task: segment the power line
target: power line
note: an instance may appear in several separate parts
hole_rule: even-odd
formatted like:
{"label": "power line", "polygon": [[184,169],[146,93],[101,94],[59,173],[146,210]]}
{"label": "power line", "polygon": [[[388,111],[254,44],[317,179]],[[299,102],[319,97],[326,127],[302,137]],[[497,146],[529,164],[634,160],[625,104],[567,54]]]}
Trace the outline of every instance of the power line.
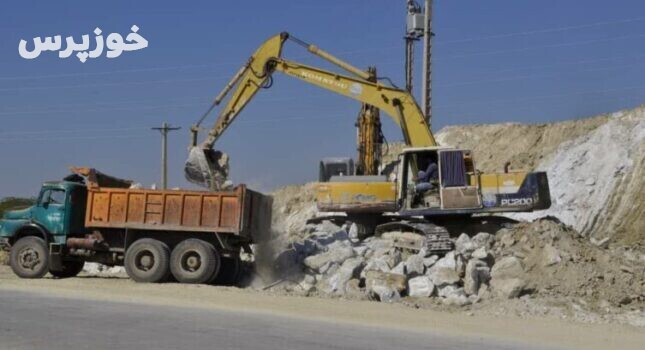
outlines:
{"label": "power line", "polygon": [[16,142],[25,141],[32,142],[36,140],[39,141],[64,141],[71,140],[69,141],[78,140],[84,140],[107,139],[121,139],[138,138],[142,138],[143,135],[136,134],[138,135],[100,135],[86,136],[64,137],[36,138],[13,138],[15,139],[8,138],[4,138],[0,139],[0,142]]}
{"label": "power line", "polygon": [[582,91],[571,93],[540,95],[536,96],[534,95],[527,97],[507,99],[479,99],[474,101],[472,100],[465,102],[461,102],[450,104],[446,104],[435,107],[439,109],[468,105],[475,105],[491,103],[498,103],[521,102],[535,100],[556,98],[563,97],[567,97],[591,94],[604,94],[614,92],[633,90],[641,89],[645,89],[645,85],[634,85],[626,87],[607,89]]}
{"label": "power line", "polygon": [[228,63],[210,64],[198,64],[182,65],[162,67],[144,68],[140,68],[117,70],[97,72],[67,73],[45,75],[31,76],[16,76],[0,77],[0,80],[21,80],[44,79],[57,78],[76,77],[80,77],[104,75],[108,75],[120,73],[149,72],[171,70],[179,70],[193,68],[197,68],[214,66],[233,65],[233,62],[226,62]]}
{"label": "power line", "polygon": [[540,69],[544,68],[555,67],[563,65],[579,65],[592,63],[596,63],[608,61],[613,61],[630,58],[641,58],[645,57],[645,53],[634,55],[613,56],[608,57],[593,59],[589,59],[573,61],[569,61],[553,63],[545,65],[536,65],[516,67],[510,67],[498,69],[486,70],[480,73],[495,73],[515,71],[528,70]]}
{"label": "power line", "polygon": [[[487,104],[492,105],[498,103],[504,103],[504,107],[511,103],[517,102],[522,103],[532,100],[546,99],[562,97],[569,97],[578,95],[595,94],[599,93],[604,94],[615,92],[645,88],[645,85],[627,87],[614,89],[591,90],[567,94],[557,94],[534,96],[527,98],[487,100],[480,100],[441,106],[435,108],[440,109]],[[353,120],[346,114],[340,114],[347,111],[336,111],[331,115],[329,114],[317,116],[304,116],[300,115],[288,117],[260,119],[252,119],[254,120],[242,119],[238,120],[235,124],[250,124],[254,125],[261,124],[276,124],[280,122],[291,121],[333,120],[338,119],[339,121],[342,119],[350,122]],[[109,129],[63,130],[53,130],[29,132],[10,132],[2,134],[13,134],[17,135],[26,134],[54,134],[58,133],[89,132],[100,132],[107,131],[112,132],[138,130],[147,130],[149,129],[141,126],[136,128]],[[72,140],[81,139],[91,139],[95,136],[81,136],[79,137],[41,138],[20,138],[8,139],[12,141],[19,140],[47,140],[68,139]],[[626,96],[616,97],[607,95],[602,97],[597,97],[594,99],[603,98],[612,98],[612,100],[625,100],[632,99],[636,96]],[[119,138],[123,135],[99,135],[96,137],[105,138]],[[483,111],[479,114],[484,114],[501,109],[496,109]],[[527,105],[522,107],[514,107],[514,109],[528,109]],[[139,137],[139,134],[126,136],[126,138],[135,137]],[[0,141],[7,140],[3,138]],[[567,101],[561,101],[560,103]],[[552,104],[559,102],[553,102]]]}
{"label": "power line", "polygon": [[577,46],[585,45],[600,42],[605,42],[619,40],[645,37],[645,34],[640,34],[636,35],[630,35],[608,38],[587,40],[556,44],[533,46],[524,47],[520,48],[489,51],[478,52],[466,54],[461,54],[442,56],[436,60],[441,60],[451,58],[466,58],[478,56],[494,55],[504,53],[528,51],[538,49],[553,48]]}
{"label": "power line", "polygon": [[76,130],[70,129],[49,130],[29,131],[5,132],[0,132],[0,135],[8,136],[33,135],[60,134],[69,133],[90,133],[99,131],[100,132],[120,132],[140,130],[147,130],[147,128],[140,127],[136,128],[130,127],[132,128],[107,129],[80,129]]}
{"label": "power line", "polygon": [[645,21],[645,17],[636,17],[638,18],[633,18],[599,22],[579,25],[549,28],[525,31],[506,33],[496,34],[485,36],[461,39],[442,41],[438,39],[437,44],[449,44],[469,42],[494,39],[506,38],[516,36],[521,36],[550,33],[589,28],[617,24],[621,24]]}
{"label": "power line", "polygon": [[141,81],[129,82],[109,83],[87,84],[64,85],[50,86],[21,87],[11,88],[0,88],[0,91],[18,91],[41,90],[62,89],[77,88],[100,87],[131,85],[159,84],[166,83],[191,82],[202,81],[225,78],[228,76],[218,76],[216,77],[208,77],[184,79],[171,79],[157,80]]}
{"label": "power line", "polygon": [[538,78],[559,77],[565,74],[571,74],[583,72],[591,72],[604,71],[628,67],[638,66],[644,64],[645,62],[640,62],[608,67],[599,67],[587,69],[581,69],[562,73],[562,72],[538,74],[521,75],[502,78],[485,79],[468,81],[443,85],[439,84],[440,87],[445,88],[449,88],[486,83],[505,82],[509,81],[526,80]]}

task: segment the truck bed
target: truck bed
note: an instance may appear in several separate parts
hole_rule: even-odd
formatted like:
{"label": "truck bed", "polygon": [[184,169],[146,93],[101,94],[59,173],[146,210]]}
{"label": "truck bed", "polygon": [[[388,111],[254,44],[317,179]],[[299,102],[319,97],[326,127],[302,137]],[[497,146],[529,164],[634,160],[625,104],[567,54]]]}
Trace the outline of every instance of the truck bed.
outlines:
{"label": "truck bed", "polygon": [[88,193],[85,226],[89,228],[108,228],[173,231],[209,232],[228,233],[250,241],[259,241],[269,238],[272,199],[242,185],[231,191],[212,192],[202,191],[127,189],[123,188],[95,187],[88,188]]}

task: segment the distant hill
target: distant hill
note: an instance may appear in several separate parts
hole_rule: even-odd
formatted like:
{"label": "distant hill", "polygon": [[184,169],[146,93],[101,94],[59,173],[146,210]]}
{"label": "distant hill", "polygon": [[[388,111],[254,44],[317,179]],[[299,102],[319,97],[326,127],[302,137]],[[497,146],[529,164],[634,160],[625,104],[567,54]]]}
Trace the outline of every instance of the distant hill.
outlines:
{"label": "distant hill", "polygon": [[32,205],[36,201],[31,198],[23,198],[7,197],[9,198],[0,199],[0,218],[6,210],[17,209],[27,207]]}

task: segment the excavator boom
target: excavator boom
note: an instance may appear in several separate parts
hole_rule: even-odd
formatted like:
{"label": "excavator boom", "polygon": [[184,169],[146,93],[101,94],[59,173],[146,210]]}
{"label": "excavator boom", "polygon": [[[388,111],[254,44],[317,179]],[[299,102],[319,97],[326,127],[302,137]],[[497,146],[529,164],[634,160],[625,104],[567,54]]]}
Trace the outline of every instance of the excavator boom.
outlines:
{"label": "excavator boom", "polygon": [[[226,161],[222,153],[212,150],[215,143],[259,90],[270,86],[273,73],[277,71],[308,83],[350,98],[379,109],[388,115],[400,126],[406,144],[411,147],[437,146],[436,142],[421,110],[409,92],[398,88],[382,84],[376,81],[370,81],[370,73],[359,69],[314,46],[292,37],[287,33],[283,32],[269,39],[255,51],[248,61],[235,75],[213,102],[209,112],[216,106],[233,90],[229,100],[220,113],[215,124],[202,144],[197,145],[197,134],[204,119],[208,113],[193,127],[193,144],[186,163],[185,174],[189,181],[213,189],[220,189],[226,176]],[[347,71],[350,75],[345,75],[291,61],[281,57],[283,45],[289,39],[305,47],[308,51]]]}

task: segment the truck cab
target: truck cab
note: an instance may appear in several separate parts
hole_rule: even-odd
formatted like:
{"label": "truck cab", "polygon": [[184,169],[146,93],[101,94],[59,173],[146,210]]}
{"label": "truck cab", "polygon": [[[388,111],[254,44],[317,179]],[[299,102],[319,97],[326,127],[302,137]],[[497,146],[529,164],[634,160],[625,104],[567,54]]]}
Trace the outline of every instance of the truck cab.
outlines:
{"label": "truck cab", "polygon": [[0,249],[11,249],[10,263],[14,273],[23,278],[38,278],[49,272],[58,277],[69,277],[77,274],[83,268],[83,261],[77,258],[69,257],[62,259],[63,248],[68,237],[72,235],[82,235],[85,231],[84,225],[85,203],[87,191],[83,184],[69,181],[47,182],[42,185],[35,204],[28,208],[19,210],[7,211],[0,222]]}
{"label": "truck cab", "polygon": [[67,237],[73,232],[79,235],[84,233],[85,200],[87,195],[85,185],[73,182],[64,181],[60,182],[47,182],[43,184],[37,198],[36,204],[28,208],[20,210],[7,211],[0,222],[0,240],[9,245],[24,236],[33,235],[40,237],[48,243],[64,244]]}

